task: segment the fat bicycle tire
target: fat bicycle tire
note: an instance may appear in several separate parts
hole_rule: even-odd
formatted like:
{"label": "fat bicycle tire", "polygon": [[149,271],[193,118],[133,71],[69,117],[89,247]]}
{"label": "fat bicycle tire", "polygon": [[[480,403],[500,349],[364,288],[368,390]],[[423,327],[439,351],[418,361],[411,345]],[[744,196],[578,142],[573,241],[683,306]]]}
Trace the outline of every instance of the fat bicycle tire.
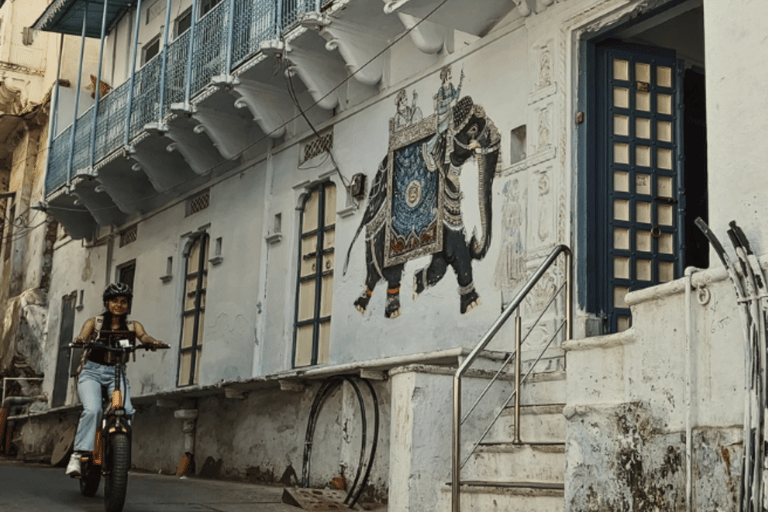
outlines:
{"label": "fat bicycle tire", "polygon": [[107,453],[105,459],[105,486],[104,490],[105,512],[121,512],[125,502],[128,479],[128,472],[130,464],[130,440],[128,435],[122,432],[118,432],[110,435],[107,447]]}
{"label": "fat bicycle tire", "polygon": [[93,497],[96,493],[99,487],[101,479],[101,466],[90,463],[85,463],[83,469],[79,482],[81,494],[86,497]]}

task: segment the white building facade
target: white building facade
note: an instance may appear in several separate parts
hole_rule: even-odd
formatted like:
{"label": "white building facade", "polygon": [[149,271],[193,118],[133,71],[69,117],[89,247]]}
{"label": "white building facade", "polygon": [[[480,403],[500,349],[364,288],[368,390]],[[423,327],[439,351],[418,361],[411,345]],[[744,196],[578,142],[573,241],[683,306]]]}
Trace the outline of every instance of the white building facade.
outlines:
{"label": "white building facade", "polygon": [[[340,475],[353,493],[366,482],[364,499],[387,499],[391,511],[449,510],[450,505],[453,374],[510,303],[527,339],[498,381],[489,376],[515,347],[514,318],[505,324],[464,376],[463,411],[490,381],[489,393],[461,428],[463,457],[513,389],[515,358],[531,376],[519,391],[524,417],[506,410],[461,471],[463,508],[487,510],[681,510],[736,509],[741,474],[744,358],[737,302],[719,262],[693,223],[701,216],[722,239],[731,219],[743,227],[757,255],[765,252],[760,164],[765,111],[762,27],[768,8],[757,2],[630,0],[334,0],[328,1],[192,0],[54,0],[41,12],[31,28],[104,40],[59,92],[43,190],[34,206],[67,230],[54,244],[43,342],[43,390],[51,400],[36,409],[35,423],[18,419],[19,444],[27,453],[45,453],[78,414],[68,352],[59,350],[86,319],[100,313],[102,288],[118,279],[132,285],[135,296],[131,315],[172,349],[138,357],[128,370],[135,404],[133,463],[140,468],[173,472],[181,455],[194,454],[197,473],[322,487]],[[105,95],[92,98],[85,87],[102,81]],[[559,249],[555,263],[540,275],[535,270]],[[696,286],[701,300],[686,301],[685,287]]]}

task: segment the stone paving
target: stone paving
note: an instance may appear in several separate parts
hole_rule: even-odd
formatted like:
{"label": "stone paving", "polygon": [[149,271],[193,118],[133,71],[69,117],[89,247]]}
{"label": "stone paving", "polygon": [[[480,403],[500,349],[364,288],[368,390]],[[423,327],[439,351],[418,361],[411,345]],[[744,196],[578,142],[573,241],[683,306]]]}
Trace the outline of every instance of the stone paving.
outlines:
{"label": "stone paving", "polygon": [[[300,512],[299,508],[281,503],[282,488],[244,483],[131,472],[129,479],[128,494],[123,512]],[[77,481],[66,476],[63,469],[39,464],[26,464],[14,461],[0,460],[0,510],[4,512],[99,512],[103,510],[103,484],[94,498],[85,498],[80,493]],[[379,508],[376,512],[385,512],[386,508]]]}

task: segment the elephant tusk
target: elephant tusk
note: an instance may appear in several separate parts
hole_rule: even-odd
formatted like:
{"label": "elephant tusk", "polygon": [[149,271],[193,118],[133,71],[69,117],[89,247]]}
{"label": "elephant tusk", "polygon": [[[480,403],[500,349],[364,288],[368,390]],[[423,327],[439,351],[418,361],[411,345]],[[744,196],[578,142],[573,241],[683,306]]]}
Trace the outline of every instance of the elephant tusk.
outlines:
{"label": "elephant tusk", "polygon": [[476,140],[472,140],[469,145],[469,149],[474,152],[477,152],[481,147],[480,143]]}

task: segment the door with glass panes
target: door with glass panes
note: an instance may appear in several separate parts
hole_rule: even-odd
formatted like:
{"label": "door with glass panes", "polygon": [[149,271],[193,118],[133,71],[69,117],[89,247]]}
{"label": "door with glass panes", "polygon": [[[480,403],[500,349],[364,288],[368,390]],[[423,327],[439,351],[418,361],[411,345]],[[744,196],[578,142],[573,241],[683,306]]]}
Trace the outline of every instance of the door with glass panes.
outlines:
{"label": "door with glass panes", "polygon": [[630,309],[624,298],[628,292],[675,279],[681,275],[684,227],[681,211],[684,203],[683,163],[680,157],[681,138],[680,109],[682,77],[679,64],[674,51],[653,47],[644,47],[617,42],[609,42],[596,47],[596,96],[594,113],[596,122],[596,151],[593,181],[597,211],[592,225],[597,278],[592,284],[599,313],[603,315],[607,332],[619,332],[631,326]]}
{"label": "door with glass panes", "polygon": [[293,365],[297,367],[320,364],[328,362],[330,347],[331,314],[332,310],[335,242],[336,189],[333,183],[326,182],[313,189],[304,200],[301,216],[299,248],[298,277]]}

